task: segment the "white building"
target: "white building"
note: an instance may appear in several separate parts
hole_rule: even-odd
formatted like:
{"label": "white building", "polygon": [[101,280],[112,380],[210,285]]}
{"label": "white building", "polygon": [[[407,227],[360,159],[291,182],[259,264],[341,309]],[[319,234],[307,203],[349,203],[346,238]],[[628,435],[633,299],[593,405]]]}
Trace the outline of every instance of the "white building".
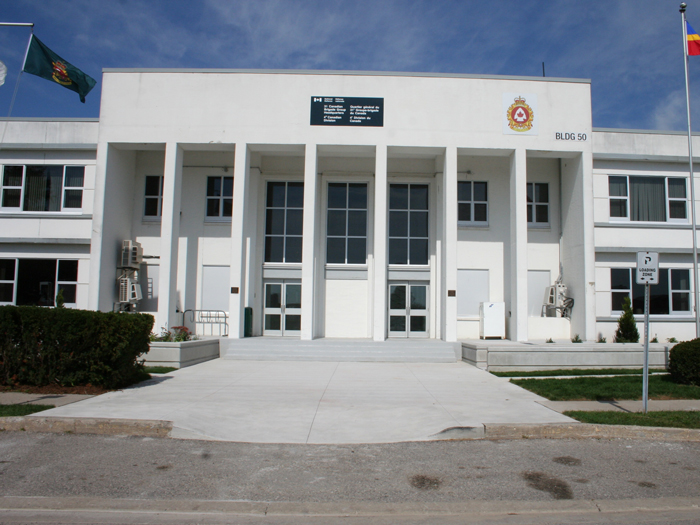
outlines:
{"label": "white building", "polygon": [[[633,278],[637,250],[660,252],[661,283],[652,289],[651,332],[661,340],[694,338],[692,250],[686,135],[679,133],[592,129],[590,83],[583,80],[399,73],[205,70],[108,70],[104,70],[100,119],[1,119],[0,304],[52,304],[60,288],[68,306],[112,311],[117,300],[117,263],[123,239],[139,241],[146,257],[139,277],[144,297],[137,309],[155,314],[158,327],[181,325],[184,310],[228,311],[229,344],[244,336],[244,308],[252,308],[252,335],[316,338],[427,338],[453,342],[480,338],[480,303],[504,303],[505,336],[513,341],[612,339],[623,297],[630,295],[638,312],[641,294]],[[545,291],[560,275],[574,304],[569,316],[542,316]]]}

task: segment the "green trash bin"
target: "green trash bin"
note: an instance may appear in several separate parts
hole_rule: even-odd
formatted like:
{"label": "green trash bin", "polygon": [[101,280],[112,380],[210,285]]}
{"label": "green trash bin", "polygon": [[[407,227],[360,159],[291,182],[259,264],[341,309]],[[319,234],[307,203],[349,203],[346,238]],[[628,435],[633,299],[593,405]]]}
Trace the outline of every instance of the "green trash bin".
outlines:
{"label": "green trash bin", "polygon": [[253,327],[253,311],[252,307],[244,307],[244,337],[252,337]]}

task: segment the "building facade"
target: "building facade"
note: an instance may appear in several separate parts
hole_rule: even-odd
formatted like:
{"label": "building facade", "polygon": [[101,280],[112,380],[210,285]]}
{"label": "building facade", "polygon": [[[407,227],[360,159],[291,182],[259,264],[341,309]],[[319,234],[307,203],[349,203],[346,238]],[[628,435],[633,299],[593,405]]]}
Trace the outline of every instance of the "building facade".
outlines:
{"label": "building facade", "polygon": [[[67,306],[112,311],[118,299],[117,266],[123,240],[139,241],[145,256],[139,275],[143,296],[137,310],[155,314],[158,328],[182,325],[184,311],[227,312],[229,341],[245,336],[245,310],[252,312],[252,336],[367,339],[423,338],[455,341],[477,339],[483,334],[482,305],[504,306],[499,321],[507,338],[516,341],[611,339],[625,296],[640,314],[640,289],[633,281],[637,250],[660,252],[661,283],[652,289],[651,332],[661,340],[694,338],[692,243],[686,135],[676,133],[592,129],[590,82],[582,80],[384,73],[208,70],[106,70],[104,74],[99,120],[6,119],[1,121],[0,304],[53,304],[60,289]],[[564,312],[543,307],[546,292],[559,278],[574,306]]]}

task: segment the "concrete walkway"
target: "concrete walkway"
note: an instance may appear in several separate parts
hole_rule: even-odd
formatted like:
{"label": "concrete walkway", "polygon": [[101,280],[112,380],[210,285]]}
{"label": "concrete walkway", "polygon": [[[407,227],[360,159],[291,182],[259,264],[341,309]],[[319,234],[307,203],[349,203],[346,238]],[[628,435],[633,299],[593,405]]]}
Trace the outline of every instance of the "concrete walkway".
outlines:
{"label": "concrete walkway", "polygon": [[62,406],[95,397],[91,395],[67,394],[30,394],[18,392],[2,392],[0,395],[0,405],[31,404],[58,406]]}
{"label": "concrete walkway", "polygon": [[568,423],[572,420],[543,405],[544,399],[466,363],[404,363],[237,361],[217,359],[155,378],[129,389],[109,393],[41,413],[41,417],[102,418],[173,421],[172,437],[267,443],[377,443],[434,439],[436,434],[454,427],[480,427],[488,423],[530,424]]}

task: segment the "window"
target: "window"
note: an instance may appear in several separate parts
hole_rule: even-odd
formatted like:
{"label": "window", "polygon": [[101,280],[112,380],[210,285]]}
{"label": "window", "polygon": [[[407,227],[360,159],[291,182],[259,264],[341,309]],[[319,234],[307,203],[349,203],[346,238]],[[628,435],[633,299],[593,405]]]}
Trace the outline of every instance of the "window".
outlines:
{"label": "window", "polygon": [[303,182],[271,182],[267,182],[266,217],[264,258],[265,262],[300,263],[302,259],[303,201]]}
{"label": "window", "polygon": [[206,216],[208,219],[215,218],[228,218],[232,217],[233,189],[233,177],[215,176],[209,176],[207,180]]}
{"label": "window", "polygon": [[[650,285],[650,300],[649,313],[655,315],[667,315],[671,313],[690,313],[690,269],[659,269],[659,285]],[[611,268],[611,310],[615,313],[621,313],[624,299],[629,296],[634,314],[644,314],[644,286],[636,284],[636,268]]]}
{"label": "window", "polygon": [[487,182],[458,181],[458,223],[466,225],[488,225],[488,219]]}
{"label": "window", "polygon": [[687,210],[688,204],[686,179],[681,177],[618,176],[609,176],[609,202],[611,219],[615,220],[619,219],[632,221],[655,222],[687,222]]}
{"label": "window", "polygon": [[146,176],[145,183],[145,193],[144,216],[148,218],[160,218],[162,214],[163,188],[164,177],[162,176]]}
{"label": "window", "polygon": [[76,166],[46,165],[34,166],[30,165],[24,166],[4,166],[1,184],[2,192],[0,205],[3,211],[53,212],[70,211],[79,211],[82,207],[84,180],[84,166]]}
{"label": "window", "polygon": [[547,226],[549,223],[549,206],[548,183],[527,183],[527,221],[530,226]]}
{"label": "window", "polygon": [[32,259],[0,259],[0,304],[32,305],[39,306],[54,306],[56,295],[62,290],[64,304],[73,305],[77,303],[78,260]]}
{"label": "window", "polygon": [[16,259],[0,259],[0,304],[14,304],[15,277]]}
{"label": "window", "polygon": [[327,239],[327,255],[326,262],[330,264],[366,264],[367,240],[367,183],[328,183]]}
{"label": "window", "polygon": [[428,264],[428,246],[429,242],[428,233],[428,184],[390,184],[389,201],[389,264],[399,264],[424,265]]}

